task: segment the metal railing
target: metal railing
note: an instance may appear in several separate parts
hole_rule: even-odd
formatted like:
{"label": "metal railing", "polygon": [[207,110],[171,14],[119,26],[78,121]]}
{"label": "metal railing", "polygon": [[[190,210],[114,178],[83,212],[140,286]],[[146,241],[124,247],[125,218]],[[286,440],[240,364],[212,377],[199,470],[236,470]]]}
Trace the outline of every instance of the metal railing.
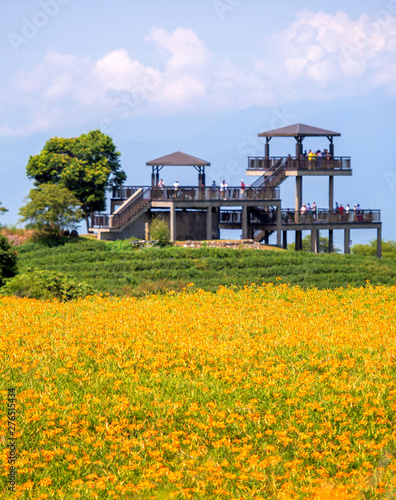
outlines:
{"label": "metal railing", "polygon": [[279,200],[280,192],[278,188],[246,186],[244,189],[239,187],[227,187],[224,191],[218,186],[201,187],[193,186],[180,186],[176,188],[172,186],[158,187],[136,186],[124,186],[113,190],[113,199],[126,199],[127,194],[130,196],[135,193],[140,189],[144,189],[144,199],[150,199],[154,201],[166,201],[171,200],[186,201],[233,200],[253,199],[256,200]]}
{"label": "metal railing", "polygon": [[282,224],[294,224],[298,223],[305,224],[345,223],[381,223],[381,210],[366,209],[352,210],[347,213],[344,211],[323,209],[302,213],[298,211],[290,209],[282,209]]}
{"label": "metal railing", "polygon": [[332,157],[326,156],[309,158],[305,156],[298,158],[290,156],[285,157],[248,157],[248,170],[262,170],[267,172],[271,171],[276,164],[278,164],[281,159],[285,162],[284,170],[351,170],[351,158],[346,156],[338,157]]}
{"label": "metal railing", "polygon": [[109,224],[110,214],[100,213],[92,213],[90,216],[90,227],[93,228],[97,229],[104,228],[108,228]]}
{"label": "metal railing", "polygon": [[[361,224],[374,223],[376,224],[381,222],[381,210],[361,209],[347,213],[334,210],[322,209],[305,213],[291,209],[281,209],[282,225],[307,224],[337,224],[352,223]],[[255,226],[276,225],[277,219],[277,207],[268,207],[262,208],[256,207],[248,214],[248,224]],[[242,213],[241,209],[222,209],[220,212],[220,224],[241,224]]]}

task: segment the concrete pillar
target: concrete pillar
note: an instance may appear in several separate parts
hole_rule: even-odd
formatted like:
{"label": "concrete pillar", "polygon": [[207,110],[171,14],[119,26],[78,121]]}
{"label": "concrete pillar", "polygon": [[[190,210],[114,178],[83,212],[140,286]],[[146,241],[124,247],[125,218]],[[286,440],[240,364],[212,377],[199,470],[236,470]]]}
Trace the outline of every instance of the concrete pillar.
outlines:
{"label": "concrete pillar", "polygon": [[317,254],[319,253],[319,230],[315,229],[311,231],[311,252]]}
{"label": "concrete pillar", "polygon": [[295,240],[295,250],[297,251],[301,251],[302,249],[302,231],[296,231]]}
{"label": "concrete pillar", "polygon": [[329,152],[332,158],[334,157],[334,146],[333,139],[331,136],[330,141],[329,148]]}
{"label": "concrete pillar", "polygon": [[[301,222],[301,212],[300,212],[302,204],[302,176],[296,176],[295,202],[295,220],[297,223]],[[295,240],[295,248],[298,252],[302,250],[302,231],[297,230]]]}
{"label": "concrete pillar", "polygon": [[266,138],[265,151],[265,156],[268,157],[270,156],[270,147],[269,142],[270,138],[268,137]]}
{"label": "concrete pillar", "polygon": [[176,241],[176,208],[174,203],[171,204],[170,213],[170,239],[172,242]]}
{"label": "concrete pillar", "polygon": [[295,198],[295,210],[299,212],[301,208],[302,204],[302,176],[296,176]]}
{"label": "concrete pillar", "polygon": [[145,240],[148,241],[149,239],[149,231],[150,225],[149,221],[146,221],[145,224]]}
{"label": "concrete pillar", "polygon": [[282,243],[282,233],[281,228],[282,218],[281,207],[279,204],[277,207],[277,246],[280,247],[281,247]]}
{"label": "concrete pillar", "polygon": [[380,258],[382,257],[382,237],[381,232],[382,234],[381,227],[380,225],[377,229],[377,257]]}
{"label": "concrete pillar", "polygon": [[349,254],[350,252],[350,229],[348,228],[347,227],[344,231],[344,254]]}
{"label": "concrete pillar", "polygon": [[329,230],[329,250],[328,248],[329,253],[332,253],[333,251],[333,230]]}
{"label": "concrete pillar", "polygon": [[207,229],[206,233],[206,238],[207,240],[211,240],[213,239],[213,235],[212,220],[213,219],[212,208],[210,205],[207,209],[207,213],[206,228]]}
{"label": "concrete pillar", "polygon": [[283,231],[283,248],[286,249],[287,249],[287,231],[285,231],[287,230]]}
{"label": "concrete pillar", "polygon": [[334,208],[334,176],[329,176],[329,209],[331,212]]}
{"label": "concrete pillar", "polygon": [[249,235],[248,234],[248,208],[246,205],[242,207],[242,239],[248,239]]}

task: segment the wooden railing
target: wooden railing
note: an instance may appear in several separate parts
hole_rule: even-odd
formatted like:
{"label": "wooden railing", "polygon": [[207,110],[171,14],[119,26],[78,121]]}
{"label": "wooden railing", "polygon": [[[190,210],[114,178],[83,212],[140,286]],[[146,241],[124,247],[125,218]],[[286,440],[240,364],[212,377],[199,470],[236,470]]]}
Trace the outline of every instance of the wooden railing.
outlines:
{"label": "wooden railing", "polygon": [[145,199],[150,199],[154,201],[162,201],[174,200],[183,201],[236,200],[249,199],[278,200],[280,195],[279,189],[268,187],[262,187],[246,186],[244,190],[239,187],[228,187],[222,191],[219,186],[208,186],[204,187],[190,186],[179,186],[177,189],[172,186],[166,186],[162,188],[157,187],[137,186],[124,186],[113,190],[113,199],[126,199],[127,193],[130,196],[135,193],[140,189],[143,189]]}
{"label": "wooden railing", "polygon": [[[335,210],[321,209],[317,209],[316,212],[309,212],[301,215],[301,212],[290,209],[281,209],[282,219],[282,225],[307,224],[334,224],[354,223],[358,224],[377,223],[381,223],[381,214],[380,210],[364,209],[341,213]],[[249,217],[248,221],[249,225],[255,225],[259,226],[268,225],[276,225],[277,217],[277,207],[255,207],[249,211]],[[220,224],[241,224],[242,216],[242,209],[220,209]]]}
{"label": "wooden railing", "polygon": [[306,224],[319,223],[317,224],[330,223],[381,223],[381,210],[366,209],[350,210],[348,214],[344,211],[323,209],[302,213],[298,211],[290,209],[282,209],[282,224],[294,224],[299,223]]}
{"label": "wooden railing", "polygon": [[285,164],[285,170],[351,170],[351,157],[315,157],[309,158],[305,156],[298,158],[289,156],[287,157],[248,157],[248,170],[265,171],[267,172],[272,170],[274,166],[279,163],[279,160],[284,160]]}

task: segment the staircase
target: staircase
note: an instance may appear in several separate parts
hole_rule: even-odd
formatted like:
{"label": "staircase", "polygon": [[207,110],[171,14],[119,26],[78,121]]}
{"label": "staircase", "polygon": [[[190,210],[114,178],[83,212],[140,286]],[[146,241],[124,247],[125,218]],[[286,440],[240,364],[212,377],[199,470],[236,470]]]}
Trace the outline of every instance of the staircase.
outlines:
{"label": "staircase", "polygon": [[[268,211],[268,207],[251,207],[249,212],[253,215],[261,222],[265,225],[270,225],[268,224],[276,223],[276,216],[274,212]],[[254,241],[259,242],[265,239],[266,233],[268,236],[274,232],[273,230],[253,230],[253,237]]]}
{"label": "staircase", "polygon": [[252,184],[252,187],[263,187],[276,188],[285,180],[286,176],[287,162],[288,164],[287,157],[279,160],[269,169]]}
{"label": "staircase", "polygon": [[143,190],[142,187],[129,198],[110,216],[109,227],[111,229],[115,229],[122,230],[128,225],[132,223],[137,219],[151,207],[150,187]]}

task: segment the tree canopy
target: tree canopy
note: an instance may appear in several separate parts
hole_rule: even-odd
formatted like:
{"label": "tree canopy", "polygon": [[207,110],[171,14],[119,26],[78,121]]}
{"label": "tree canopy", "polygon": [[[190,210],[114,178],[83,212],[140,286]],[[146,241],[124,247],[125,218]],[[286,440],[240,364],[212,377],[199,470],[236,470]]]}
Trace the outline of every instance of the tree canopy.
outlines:
{"label": "tree canopy", "polygon": [[56,237],[60,235],[63,229],[74,227],[78,222],[82,220],[84,215],[80,207],[79,200],[67,189],[61,186],[50,184],[42,184],[38,188],[32,189],[26,198],[27,204],[19,210],[22,222],[28,222],[26,226],[33,229],[41,233]]}
{"label": "tree canopy", "polygon": [[8,209],[2,206],[1,201],[0,204],[0,215],[1,215],[8,211]]}
{"label": "tree canopy", "polygon": [[6,237],[0,234],[0,286],[4,285],[5,279],[15,276],[17,269],[17,256],[16,252],[11,245]]}
{"label": "tree canopy", "polygon": [[30,157],[26,169],[28,178],[34,179],[35,186],[43,184],[58,184],[70,190],[79,201],[88,224],[88,217],[90,213],[104,210],[106,205],[106,188],[121,186],[126,179],[126,173],[121,169],[120,156],[111,138],[98,130],[94,130],[74,138],[52,138],[48,140],[40,154]]}

